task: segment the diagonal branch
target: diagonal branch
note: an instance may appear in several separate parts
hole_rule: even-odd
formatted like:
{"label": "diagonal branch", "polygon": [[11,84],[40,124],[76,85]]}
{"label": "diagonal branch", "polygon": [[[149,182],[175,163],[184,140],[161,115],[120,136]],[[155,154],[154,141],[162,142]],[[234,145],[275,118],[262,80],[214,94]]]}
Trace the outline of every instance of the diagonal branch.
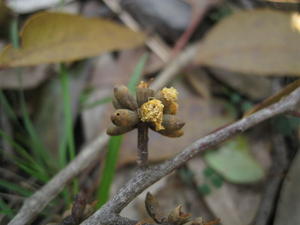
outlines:
{"label": "diagonal branch", "polygon": [[150,186],[185,163],[192,158],[201,153],[233,136],[246,130],[270,118],[294,109],[300,101],[300,88],[298,88],[280,101],[253,114],[227,126],[196,141],[173,158],[159,165],[150,167],[145,170],[139,170],[132,179],[127,182],[111,200],[95,213],[80,225],[113,225],[118,221],[117,224],[128,225],[133,225],[134,222],[126,218],[121,218],[116,215],[124,208],[137,196],[143,191]]}

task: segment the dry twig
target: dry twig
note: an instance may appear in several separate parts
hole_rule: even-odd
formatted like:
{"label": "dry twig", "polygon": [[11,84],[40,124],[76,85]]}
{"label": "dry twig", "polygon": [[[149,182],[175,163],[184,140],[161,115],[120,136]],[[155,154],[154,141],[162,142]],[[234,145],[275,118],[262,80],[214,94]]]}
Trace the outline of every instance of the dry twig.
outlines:
{"label": "dry twig", "polygon": [[173,49],[172,55],[175,56],[184,48],[190,39],[192,35],[195,31],[197,27],[201,22],[204,18],[205,14],[208,10],[221,2],[221,0],[215,0],[201,1],[193,0],[191,4],[192,4],[193,9],[192,18],[189,25],[186,30],[177,41],[175,46]]}
{"label": "dry twig", "polygon": [[[124,10],[122,8],[117,0],[103,0],[110,9],[119,16],[123,23],[133,30],[136,31],[141,31],[141,27],[140,26],[131,15]],[[163,62],[167,62],[169,59],[170,50],[168,46],[161,40],[159,36],[155,35],[151,36],[146,42],[147,46],[158,56],[160,57],[160,58]]]}
{"label": "dry twig", "polygon": [[160,73],[151,85],[151,89],[158,90],[164,87],[166,83],[170,80],[181,70],[189,63],[194,59],[198,50],[199,46],[197,45],[193,45],[189,46],[170,62],[168,66],[166,66],[164,70]]}
{"label": "dry twig", "polygon": [[287,155],[287,150],[283,135],[276,132],[272,135],[273,149],[273,159],[272,166],[269,173],[269,178],[266,183],[264,192],[255,220],[253,224],[258,225],[266,225],[269,223],[275,208],[276,197],[277,197],[279,192],[282,181],[284,180],[285,174],[288,168],[289,163]]}

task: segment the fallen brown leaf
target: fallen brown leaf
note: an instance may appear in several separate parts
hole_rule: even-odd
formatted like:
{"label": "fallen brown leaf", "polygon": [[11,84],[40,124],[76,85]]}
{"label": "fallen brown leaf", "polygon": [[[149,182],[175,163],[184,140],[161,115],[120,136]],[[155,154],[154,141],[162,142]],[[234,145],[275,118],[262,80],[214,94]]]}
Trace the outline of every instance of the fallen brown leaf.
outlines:
{"label": "fallen brown leaf", "polygon": [[143,43],[144,37],[143,33],[134,32],[122,26],[108,20],[92,18],[86,18],[76,15],[61,13],[43,12],[35,14],[28,19],[21,32],[21,49],[16,49],[9,45],[4,48],[0,55],[0,67],[11,67],[35,65],[45,63],[67,62],[84,58],[98,55],[103,52],[134,47]]}
{"label": "fallen brown leaf", "polygon": [[297,19],[294,14],[290,14],[277,11],[262,9],[256,9],[258,10],[244,11],[232,15],[224,19],[209,32],[200,47],[196,62],[202,65],[206,65],[244,73],[260,75],[270,75],[285,76],[289,75],[296,76],[300,76],[300,66],[299,62],[300,52],[300,36]]}

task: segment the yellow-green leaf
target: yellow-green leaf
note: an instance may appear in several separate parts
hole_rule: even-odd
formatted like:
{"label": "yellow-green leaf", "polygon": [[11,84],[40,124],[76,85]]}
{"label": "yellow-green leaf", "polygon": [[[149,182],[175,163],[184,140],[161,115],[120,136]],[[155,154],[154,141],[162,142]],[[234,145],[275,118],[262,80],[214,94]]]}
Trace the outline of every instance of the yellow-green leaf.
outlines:
{"label": "yellow-green leaf", "polygon": [[277,76],[295,75],[300,76],[300,65],[299,61],[300,57],[300,19],[298,15],[264,9],[257,9],[259,10],[243,11],[235,14],[224,19],[211,30],[208,34],[200,47],[196,61],[201,64],[230,70],[245,73],[250,73],[260,75],[279,75]]}
{"label": "yellow-green leaf", "polygon": [[45,63],[66,62],[98,55],[103,52],[120,49],[132,48],[144,42],[144,35],[141,33],[134,32],[122,26],[108,20],[92,18],[87,18],[77,15],[49,12],[42,12],[34,15],[27,20],[20,34],[21,38],[21,49],[15,49],[10,45],[5,48],[0,55],[0,67],[10,67],[34,65]]}

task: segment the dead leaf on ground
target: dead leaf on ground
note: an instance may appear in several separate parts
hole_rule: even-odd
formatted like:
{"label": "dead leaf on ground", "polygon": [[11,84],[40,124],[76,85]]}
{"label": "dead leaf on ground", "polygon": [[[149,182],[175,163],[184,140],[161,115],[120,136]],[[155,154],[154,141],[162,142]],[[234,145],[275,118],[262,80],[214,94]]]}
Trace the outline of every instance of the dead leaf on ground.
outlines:
{"label": "dead leaf on ground", "polygon": [[84,58],[98,55],[103,52],[134,47],[143,43],[144,37],[143,33],[134,32],[122,26],[108,20],[92,18],[92,19],[82,17],[78,15],[74,15],[62,13],[42,12],[34,15],[27,20],[21,32],[21,49],[16,49],[9,45],[0,53],[0,67],[12,67],[34,65],[45,63],[67,62]]}
{"label": "dead leaf on ground", "polygon": [[195,92],[196,93],[200,96],[205,99],[207,99],[211,98],[211,91],[212,81],[206,71],[202,69],[198,69],[187,73],[185,77],[188,83]]}
{"label": "dead leaf on ground", "polygon": [[287,75],[300,76],[300,66],[299,62],[300,54],[300,33],[294,15],[286,13],[264,9],[256,9],[258,10],[244,11],[232,15],[224,19],[210,31],[200,46],[196,62],[202,65],[206,65],[249,74],[287,76]]}
{"label": "dead leaf on ground", "polygon": [[[236,206],[233,201],[231,197],[228,193],[228,187],[223,185],[219,188],[215,187],[212,191],[210,186],[209,194],[203,195],[205,201],[208,206],[217,217],[221,219],[223,225],[246,225],[241,221],[243,221],[237,211]],[[194,175],[195,182],[198,188],[204,185],[207,180],[203,172],[207,166],[204,161],[200,158],[196,158],[188,162],[188,167],[193,171]]]}
{"label": "dead leaf on ground", "polygon": [[216,69],[212,69],[213,74],[216,78],[220,80],[235,90],[253,100],[260,100],[270,96],[271,95],[273,90],[272,87],[272,81],[273,80],[268,77],[262,77],[254,76],[247,74],[243,74],[230,72],[226,70]]}

